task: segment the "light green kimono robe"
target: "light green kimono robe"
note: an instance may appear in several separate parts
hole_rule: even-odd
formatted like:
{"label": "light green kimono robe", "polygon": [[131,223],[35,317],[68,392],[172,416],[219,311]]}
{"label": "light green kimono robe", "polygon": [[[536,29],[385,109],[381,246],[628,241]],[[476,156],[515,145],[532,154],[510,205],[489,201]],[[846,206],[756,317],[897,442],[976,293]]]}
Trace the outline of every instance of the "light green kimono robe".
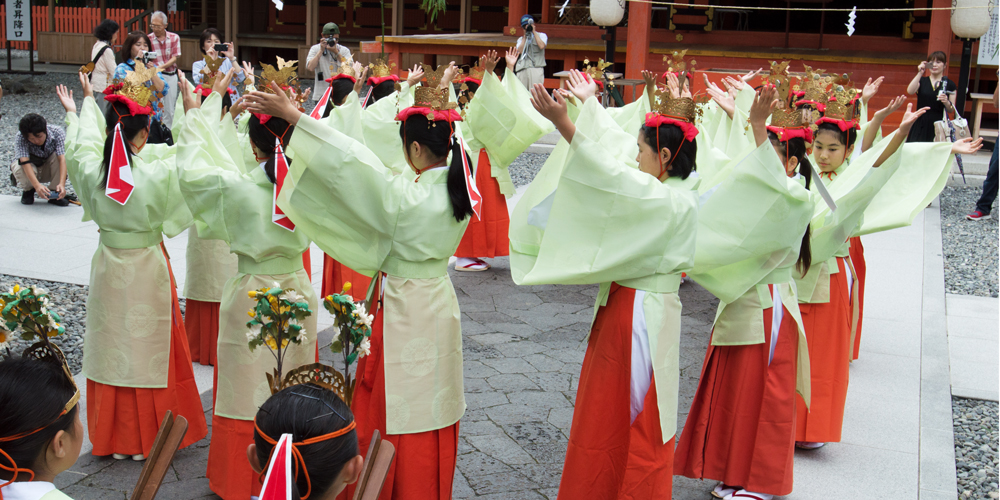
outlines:
{"label": "light green kimono robe", "polygon": [[236,143],[236,129],[230,120],[223,120],[221,128],[217,121],[221,108],[221,97],[214,93],[199,108],[189,111],[185,118],[185,128],[182,132],[177,161],[180,175],[180,188],[205,237],[225,241],[238,257],[238,272],[226,282],[221,299],[218,349],[216,414],[231,419],[252,420],[261,404],[271,395],[266,377],[277,365],[265,345],[250,351],[247,339],[247,313],[256,302],[247,295],[249,291],[265,287],[291,288],[304,297],[313,313],[303,324],[307,339],[300,344],[290,344],[283,363],[286,370],[315,361],[317,328],[318,300],[303,266],[302,254],[311,244],[304,231],[297,228],[292,232],[272,222],[272,205],[274,186],[259,165],[239,167],[237,163],[243,161],[241,153],[231,151],[224,143]]}
{"label": "light green kimono robe", "polygon": [[447,167],[428,170],[415,179],[393,174],[370,149],[305,115],[299,121],[288,148],[297,154],[278,200],[283,211],[331,257],[362,274],[384,273],[382,297],[387,434],[406,434],[441,429],[457,423],[465,411],[462,359],[461,320],[457,298],[447,271],[449,257],[454,254],[469,220],[456,221],[447,190]]}
{"label": "light green kimono robe", "polygon": [[382,164],[397,174],[405,174],[412,173],[405,158],[401,138],[399,134],[399,122],[394,120],[399,111],[412,105],[414,97],[414,87],[410,87],[404,80],[401,84],[400,91],[383,98],[363,109],[362,114],[362,127],[365,145],[374,153]]}
{"label": "light green kimono robe", "polygon": [[109,198],[101,186],[106,124],[93,98],[86,97],[80,115],[66,113],[66,154],[68,174],[84,208],[84,220],[94,220],[100,228],[100,245],[92,260],[84,348],[83,370],[88,379],[104,384],[122,387],[167,388],[171,341],[172,311],[172,286],[167,261],[160,246],[163,236],[174,237],[192,224],[192,217],[180,193],[175,166],[176,148],[160,144],[148,144],[132,157],[132,173],[135,189],[124,206]]}
{"label": "light green kimono robe", "polygon": [[667,442],[675,435],[676,428],[679,369],[680,301],[677,294],[681,273],[691,268],[694,256],[697,207],[696,174],[685,180],[670,178],[664,183],[635,168],[636,138],[623,131],[596,99],[589,99],[582,105],[572,145],[561,141],[557,148],[566,151],[559,162],[547,161],[515,208],[510,227],[512,276],[516,284],[602,284],[594,314],[606,303],[611,282],[646,292],[643,303],[658,404],[663,442]]}

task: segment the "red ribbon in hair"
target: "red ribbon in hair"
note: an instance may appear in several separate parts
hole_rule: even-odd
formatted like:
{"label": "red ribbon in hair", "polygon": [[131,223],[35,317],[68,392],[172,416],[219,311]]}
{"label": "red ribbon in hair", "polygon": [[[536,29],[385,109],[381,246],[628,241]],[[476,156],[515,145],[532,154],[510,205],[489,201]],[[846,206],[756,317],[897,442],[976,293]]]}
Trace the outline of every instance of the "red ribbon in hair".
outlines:
{"label": "red ribbon in hair", "polygon": [[[204,97],[208,97],[211,93],[213,91],[212,87],[208,87],[203,85],[204,84],[200,84],[195,87],[194,91]],[[227,87],[227,94],[232,95],[235,93],[233,89]]]}
{"label": "red ribbon in hair", "polygon": [[822,113],[826,112],[826,105],[822,103],[816,101],[810,100],[800,100],[795,102],[795,106],[800,107],[806,105],[811,105],[818,111]]}
{"label": "red ribbon in hair", "polygon": [[784,128],[772,126],[766,126],[767,130],[776,134],[780,142],[786,142],[791,139],[796,138],[802,138],[807,143],[813,143],[813,133],[811,128],[805,126],[793,128]]}
{"label": "red ribbon in hair", "polygon": [[103,92],[105,95],[105,100],[112,103],[117,102],[123,103],[127,105],[130,116],[143,115],[149,115],[153,114],[153,109],[151,104],[147,104],[146,106],[141,106],[133,100],[125,96],[114,93],[124,88],[124,83],[118,83],[113,85],[109,85]]}
{"label": "red ribbon in hair", "polygon": [[411,106],[400,111],[395,118],[396,121],[404,121],[410,117],[416,115],[422,115],[431,119],[429,115],[433,114],[433,121],[443,121],[451,123],[453,122],[462,121],[462,117],[456,109],[441,110],[437,110],[430,108],[418,106]]}
{"label": "red ribbon in hair", "polygon": [[695,125],[679,118],[661,114],[656,112],[650,112],[646,114],[645,125],[649,127],[658,127],[662,125],[674,125],[681,129],[684,135],[684,139],[688,141],[693,141],[698,134],[698,130]]}
{"label": "red ribbon in hair", "polygon": [[374,86],[382,83],[386,81],[397,81],[395,82],[401,81],[399,77],[395,75],[390,75],[382,77],[369,77],[367,82],[370,86]]}
{"label": "red ribbon in hair", "polygon": [[334,80],[343,79],[349,79],[352,83],[356,83],[357,79],[353,76],[342,73],[338,74],[324,80],[328,83],[332,83]]}
{"label": "red ribbon in hair", "polygon": [[482,80],[480,79],[475,78],[471,77],[462,77],[464,78],[459,78],[454,81],[454,83],[459,83],[457,84],[466,83],[475,83],[478,85],[482,85]]}
{"label": "red ribbon in hair", "polygon": [[828,117],[824,116],[814,122],[817,126],[825,123],[829,123],[837,125],[842,132],[846,132],[851,129],[860,130],[860,126],[858,122],[854,120],[847,121]]}

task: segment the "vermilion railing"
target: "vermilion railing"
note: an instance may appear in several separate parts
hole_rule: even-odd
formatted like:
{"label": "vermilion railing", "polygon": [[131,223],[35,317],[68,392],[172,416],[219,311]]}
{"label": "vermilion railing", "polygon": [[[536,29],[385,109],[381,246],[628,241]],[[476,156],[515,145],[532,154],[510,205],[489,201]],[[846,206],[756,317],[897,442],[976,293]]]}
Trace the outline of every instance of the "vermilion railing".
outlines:
{"label": "vermilion railing", "polygon": [[[91,33],[100,21],[100,8],[70,7],[55,7],[55,31],[66,33]],[[49,31],[48,22],[48,6],[32,6],[32,35],[31,49],[37,49],[37,31]],[[144,9],[119,9],[107,8],[106,13],[107,18],[116,21],[121,27],[128,20],[142,13]],[[168,19],[172,30],[187,30],[187,16],[185,12],[168,12]],[[0,5],[0,48],[5,47],[6,35],[6,28],[5,5]],[[12,49],[27,50],[30,42],[12,42]],[[118,38],[114,43],[121,44],[128,34],[123,30],[119,30]],[[148,18],[144,23],[144,31],[149,33]]]}

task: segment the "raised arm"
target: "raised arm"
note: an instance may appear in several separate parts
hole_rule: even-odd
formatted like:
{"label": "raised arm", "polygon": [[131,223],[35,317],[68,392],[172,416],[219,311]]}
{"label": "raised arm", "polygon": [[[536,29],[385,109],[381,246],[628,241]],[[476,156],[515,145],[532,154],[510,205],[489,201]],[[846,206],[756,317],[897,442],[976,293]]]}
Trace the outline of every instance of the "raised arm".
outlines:
{"label": "raised arm", "polygon": [[891,141],[873,165],[876,168],[880,166],[904,143],[911,128],[915,121],[929,109],[928,107],[921,108],[915,111],[912,110],[912,104],[907,104],[906,111],[898,129],[891,139]]}
{"label": "raised arm", "polygon": [[918,66],[916,75],[912,78],[907,87],[906,91],[908,95],[915,95],[919,89],[920,80],[924,75],[927,65],[927,61],[922,61]]}
{"label": "raised arm", "polygon": [[885,118],[900,109],[906,101],[906,96],[898,96],[892,100],[888,106],[875,112],[871,120],[866,128],[862,143],[862,152],[869,150],[874,143],[876,137]]}

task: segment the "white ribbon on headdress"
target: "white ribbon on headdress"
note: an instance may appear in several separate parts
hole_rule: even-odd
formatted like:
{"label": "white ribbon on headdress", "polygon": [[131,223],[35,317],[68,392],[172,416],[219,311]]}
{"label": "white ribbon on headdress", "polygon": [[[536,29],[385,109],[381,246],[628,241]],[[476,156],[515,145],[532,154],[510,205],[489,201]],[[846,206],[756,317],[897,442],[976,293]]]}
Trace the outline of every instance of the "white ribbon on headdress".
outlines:
{"label": "white ribbon on headdress", "polygon": [[293,473],[293,435],[285,433],[281,435],[273,450],[260,493],[259,500],[292,500],[292,485],[296,482]]}
{"label": "white ribbon on headdress", "polygon": [[108,167],[108,174],[105,192],[107,196],[121,205],[125,205],[133,192],[135,184],[129,161],[128,150],[121,129],[121,122],[115,125],[111,156]]}
{"label": "white ribbon on headdress", "polygon": [[277,137],[274,153],[275,168],[274,171],[275,181],[273,190],[272,209],[272,221],[276,224],[290,231],[294,231],[295,227],[294,223],[289,219],[277,205],[277,200],[285,179],[288,173],[288,164],[279,139]]}
{"label": "white ribbon on headdress", "polygon": [[465,144],[463,139],[458,138],[462,153],[461,156],[463,165],[465,181],[471,207],[477,219],[481,221],[481,215],[483,198],[476,184],[471,167],[469,163],[469,158],[465,151]]}

